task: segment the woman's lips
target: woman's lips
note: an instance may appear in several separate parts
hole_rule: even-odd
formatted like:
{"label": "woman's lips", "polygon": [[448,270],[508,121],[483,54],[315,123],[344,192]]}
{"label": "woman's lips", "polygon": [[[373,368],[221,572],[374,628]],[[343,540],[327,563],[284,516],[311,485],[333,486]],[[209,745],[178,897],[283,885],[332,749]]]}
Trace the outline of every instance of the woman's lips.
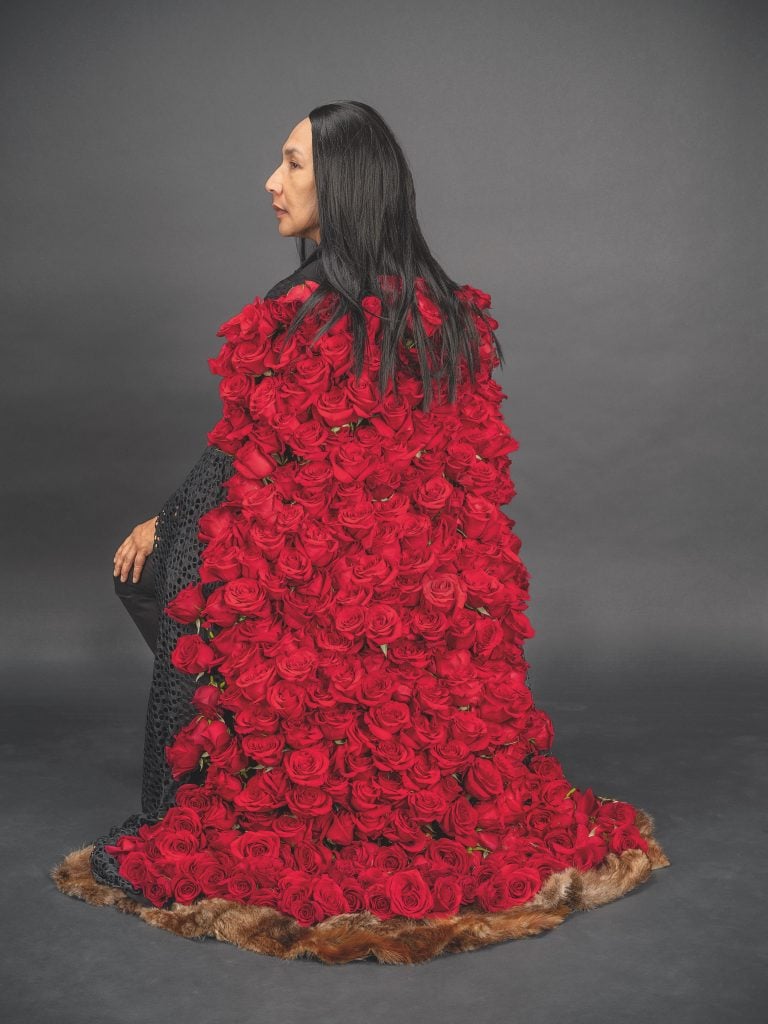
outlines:
{"label": "woman's lips", "polygon": [[283,209],[279,208],[275,208],[275,212],[277,216],[279,216],[286,213],[287,211]]}

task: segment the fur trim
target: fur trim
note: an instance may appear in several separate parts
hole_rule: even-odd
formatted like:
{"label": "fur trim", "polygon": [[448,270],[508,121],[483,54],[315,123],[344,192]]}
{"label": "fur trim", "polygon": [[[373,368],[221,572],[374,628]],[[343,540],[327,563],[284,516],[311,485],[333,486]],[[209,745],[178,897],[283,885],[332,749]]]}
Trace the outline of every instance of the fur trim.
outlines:
{"label": "fur trim", "polygon": [[219,898],[203,898],[191,904],[175,904],[168,910],[142,905],[117,888],[97,883],[90,870],[91,845],[71,851],[50,873],[57,887],[66,894],[98,906],[110,906],[143,919],[147,923],[192,940],[210,937],[236,945],[243,949],[288,960],[307,958],[334,965],[374,957],[384,964],[412,964],[425,962],[443,954],[467,951],[511,939],[534,935],[559,925],[572,911],[592,909],[621,897],[649,878],[652,871],[671,864],[653,835],[654,822],[650,815],[638,809],[635,824],[649,844],[648,853],[636,848],[619,854],[609,853],[601,865],[583,872],[573,867],[551,875],[533,899],[507,911],[489,912],[463,908],[459,914],[441,919],[411,919],[400,916],[381,919],[367,911],[337,915],[310,927],[301,927],[294,918],[269,907],[246,905]]}

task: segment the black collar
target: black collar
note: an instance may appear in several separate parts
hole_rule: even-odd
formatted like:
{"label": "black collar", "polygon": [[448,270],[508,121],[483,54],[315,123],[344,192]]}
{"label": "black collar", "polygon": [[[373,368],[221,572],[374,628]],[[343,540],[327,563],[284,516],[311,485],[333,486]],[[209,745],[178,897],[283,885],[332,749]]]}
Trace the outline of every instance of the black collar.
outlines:
{"label": "black collar", "polygon": [[295,285],[301,283],[305,280],[316,277],[317,273],[316,264],[320,256],[320,247],[318,246],[301,263],[298,268],[285,278],[273,285],[263,298],[272,299],[286,293]]}

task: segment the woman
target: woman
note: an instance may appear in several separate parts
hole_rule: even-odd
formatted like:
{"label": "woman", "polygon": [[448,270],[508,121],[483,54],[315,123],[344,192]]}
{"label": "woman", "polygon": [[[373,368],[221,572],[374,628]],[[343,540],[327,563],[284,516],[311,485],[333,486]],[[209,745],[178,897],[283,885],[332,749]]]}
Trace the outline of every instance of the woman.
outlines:
{"label": "woman", "polygon": [[375,955],[384,962],[414,962],[552,928],[571,912],[617,899],[669,862],[654,837],[651,817],[628,803],[572,787],[550,750],[553,725],[532,700],[522,644],[533,633],[526,615],[529,577],[503,506],[513,498],[509,453],[517,447],[499,411],[504,394],[491,375],[502,362],[488,294],[450,279],[431,254],[418,225],[412,177],[397,140],[379,115],[367,104],[352,102],[319,106],[294,127],[282,150],[282,162],[266,182],[281,234],[301,240],[299,269],[220,327],[225,343],[209,368],[220,376],[224,413],[198,463],[156,517],[136,527],[114,554],[115,585],[156,655],[146,723],[141,812],[64,860],[52,873],[61,890],[96,903],[110,903],[186,936],[213,936],[286,959],[308,954],[331,964]]}

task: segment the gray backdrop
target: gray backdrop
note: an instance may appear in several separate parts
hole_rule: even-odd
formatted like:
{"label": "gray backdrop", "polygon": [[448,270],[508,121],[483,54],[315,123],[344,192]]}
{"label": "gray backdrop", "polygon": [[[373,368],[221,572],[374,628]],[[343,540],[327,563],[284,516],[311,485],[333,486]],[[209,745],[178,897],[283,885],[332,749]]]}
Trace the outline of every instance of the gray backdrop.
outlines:
{"label": "gray backdrop", "polygon": [[[490,291],[507,360],[505,415],[520,446],[511,467],[518,493],[510,507],[532,577],[530,617],[537,634],[527,645],[536,700],[553,715],[557,752],[577,784],[634,801],[653,813],[674,864],[634,897],[610,937],[633,935],[646,912],[646,954],[660,957],[656,973],[638,971],[642,950],[624,952],[636,973],[595,974],[612,906],[545,938],[409,971],[405,1007],[416,1007],[425,977],[458,977],[482,1004],[432,990],[434,1013],[498,1020],[495,1007],[522,1005],[531,1019],[595,1019],[597,994],[618,983],[616,1007],[676,1020],[748,1019],[758,992],[726,929],[674,974],[664,973],[671,956],[711,933],[684,908],[708,913],[713,889],[736,913],[743,942],[756,921],[748,893],[732,889],[745,876],[764,763],[760,740],[765,658],[765,163],[761,109],[765,89],[766,4],[683,0],[481,2],[164,2],[6,4],[3,37],[3,368],[6,705],[16,716],[14,765],[24,764],[13,801],[17,840],[43,817],[47,847],[27,882],[43,891],[40,930],[28,924],[25,957],[45,942],[51,916],[92,955],[94,935],[104,935],[102,973],[122,961],[156,963],[155,942],[176,966],[196,961],[219,992],[216,956],[237,978],[229,1008],[250,1006],[247,977],[282,978],[296,1003],[286,1006],[278,984],[264,1008],[288,1021],[317,1009],[315,985],[337,984],[334,1020],[344,1015],[342,970],[317,975],[317,965],[286,965],[230,950],[195,947],[46,891],[45,864],[137,809],[143,711],[151,669],[148,650],[112,592],[112,553],[135,524],[155,514],[200,454],[220,411],[217,384],[205,361],[219,352],[218,325],[296,266],[295,242],[280,238],[264,184],[292,127],[317,103],[358,98],[374,105],[395,129],[414,171],[421,224],[436,256],[454,278]],[[46,1020],[147,1019],[132,986],[82,984],[67,1005],[25,983],[20,960],[18,1005]],[[373,975],[370,964],[358,998],[383,985],[381,1019],[396,1016],[391,974]],[[552,987],[553,960],[571,962],[579,947],[578,979]],[[168,1004],[196,1017],[187,975]],[[500,987],[497,1004],[476,974],[481,964]],[[658,944],[670,921],[683,929],[665,953]],[[46,810],[30,811],[29,780],[40,787]],[[715,981],[724,937],[733,971]]]}

